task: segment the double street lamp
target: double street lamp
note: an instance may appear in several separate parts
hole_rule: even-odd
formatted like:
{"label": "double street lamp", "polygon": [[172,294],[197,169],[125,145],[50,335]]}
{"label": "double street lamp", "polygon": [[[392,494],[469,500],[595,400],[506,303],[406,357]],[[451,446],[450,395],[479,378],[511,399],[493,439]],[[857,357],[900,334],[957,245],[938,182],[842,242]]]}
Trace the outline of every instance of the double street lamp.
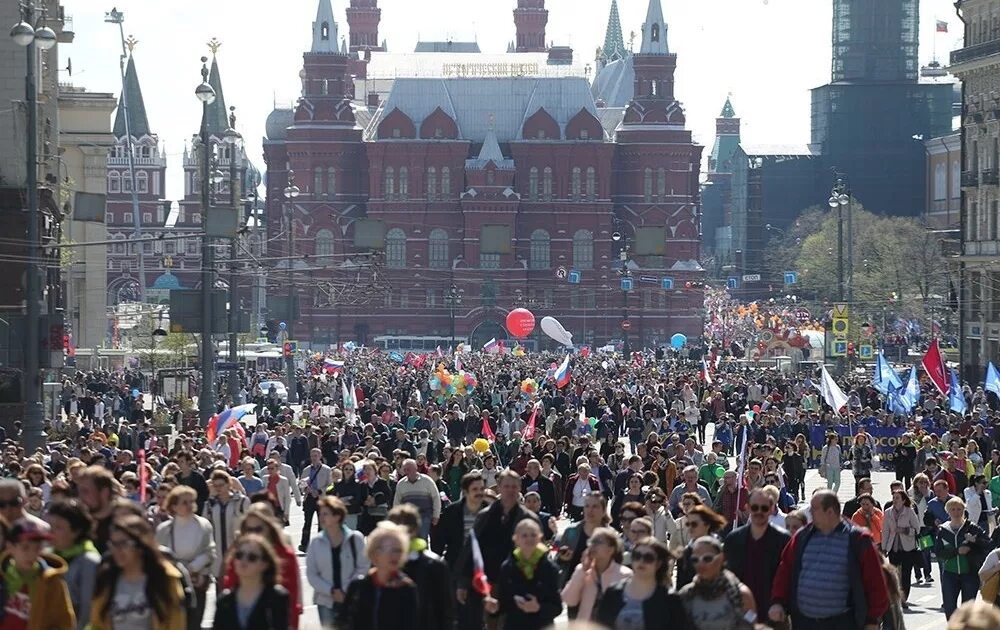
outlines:
{"label": "double street lamp", "polygon": [[[289,169],[287,183],[282,193],[286,201],[285,205],[287,246],[287,270],[288,274],[287,287],[287,306],[285,328],[281,331],[282,341],[291,339],[292,323],[296,316],[295,302],[296,296],[293,267],[294,237],[294,211],[293,202],[300,194],[300,190],[295,184],[295,172]],[[286,379],[288,383],[288,403],[298,403],[294,357],[291,353],[285,353]]]}
{"label": "double street lamp", "polygon": [[618,272],[621,277],[621,282],[623,309],[623,320],[621,325],[623,333],[623,354],[627,357],[631,357],[631,348],[629,332],[631,325],[629,311],[629,303],[628,298],[631,284],[630,251],[627,234],[621,229],[622,223],[616,220],[616,229],[612,235],[613,242],[622,244],[619,253],[619,267]]}
{"label": "double street lamp", "polygon": [[454,349],[456,342],[456,308],[462,305],[464,294],[464,289],[460,289],[453,283],[444,296],[445,302],[450,310],[450,327],[451,345]]}
{"label": "double street lamp", "polygon": [[838,176],[836,183],[832,190],[828,203],[831,209],[838,211],[837,224],[838,228],[837,237],[838,243],[837,264],[838,286],[838,299],[843,302],[845,298],[844,219],[844,208],[847,208],[847,277],[846,282],[847,302],[853,302],[852,282],[853,278],[853,240],[852,219],[853,209],[849,189],[843,179]]}
{"label": "double street lamp", "polygon": [[23,375],[25,402],[23,426],[24,445],[29,454],[45,444],[43,403],[41,399],[40,324],[43,295],[41,287],[41,275],[40,216],[37,175],[38,161],[38,147],[37,94],[36,75],[39,50],[50,50],[57,42],[55,31],[41,23],[45,19],[31,1],[20,3],[21,20],[11,28],[10,35],[15,44],[26,48],[25,98],[27,111],[26,152],[27,250],[25,298],[26,310]]}

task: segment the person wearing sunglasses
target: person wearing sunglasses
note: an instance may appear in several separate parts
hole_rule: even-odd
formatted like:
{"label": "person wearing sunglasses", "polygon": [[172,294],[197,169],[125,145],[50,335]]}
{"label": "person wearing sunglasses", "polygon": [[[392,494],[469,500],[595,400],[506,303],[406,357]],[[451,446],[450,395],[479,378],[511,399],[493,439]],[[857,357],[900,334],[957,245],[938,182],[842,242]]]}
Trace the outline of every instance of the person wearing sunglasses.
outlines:
{"label": "person wearing sunglasses", "polygon": [[152,527],[140,516],[128,515],[121,518],[116,518],[110,529],[108,540],[109,552],[103,559],[98,571],[90,617],[90,629],[95,630],[111,630],[119,628],[150,628],[154,630],[181,630],[187,626],[187,609],[183,606],[184,594],[180,572],[162,555],[155,541]]}
{"label": "person wearing sunglasses", "polygon": [[726,519],[704,505],[696,505],[685,515],[684,524],[689,542],[682,550],[677,561],[677,588],[679,589],[692,581],[695,574],[695,567],[691,560],[694,541],[703,536],[713,535],[720,536],[727,523]]}
{"label": "person wearing sunglasses", "polygon": [[[767,604],[770,598],[771,586],[779,565],[781,553],[790,538],[788,532],[770,522],[770,516],[775,506],[770,494],[761,489],[755,489],[750,493],[748,505],[750,512],[750,520],[748,524],[735,529],[725,538],[724,547],[727,568],[743,583],[747,586],[758,604]],[[763,617],[767,610],[757,610],[758,617]]]}
{"label": "person wearing sunglasses", "polygon": [[170,549],[173,553],[176,561],[184,565],[188,572],[195,592],[197,607],[188,614],[188,629],[193,630],[200,628],[206,604],[206,594],[212,580],[213,568],[216,558],[216,547],[213,534],[212,524],[206,519],[194,513],[197,500],[197,492],[189,486],[180,485],[173,488],[167,498],[166,507],[172,518],[158,526],[156,533],[157,543]]}
{"label": "person wearing sunglasses", "polygon": [[722,543],[715,536],[703,536],[694,541],[692,558],[696,573],[692,582],[681,589],[679,595],[696,630],[752,630],[757,617],[753,593],[734,574],[725,568],[725,556]]}
{"label": "person wearing sunglasses", "polygon": [[279,583],[281,562],[274,548],[264,536],[250,533],[240,535],[233,544],[228,560],[233,565],[239,584],[234,588],[225,590],[218,599],[213,625],[214,629],[267,630],[283,626],[289,619],[290,595]]}
{"label": "person wearing sunglasses", "polygon": [[606,589],[600,599],[594,619],[600,624],[609,628],[641,628],[645,630],[658,630],[664,628],[667,619],[672,630],[696,630],[693,625],[678,595],[669,591],[670,552],[667,545],[650,537],[639,541],[632,552],[633,574]]}

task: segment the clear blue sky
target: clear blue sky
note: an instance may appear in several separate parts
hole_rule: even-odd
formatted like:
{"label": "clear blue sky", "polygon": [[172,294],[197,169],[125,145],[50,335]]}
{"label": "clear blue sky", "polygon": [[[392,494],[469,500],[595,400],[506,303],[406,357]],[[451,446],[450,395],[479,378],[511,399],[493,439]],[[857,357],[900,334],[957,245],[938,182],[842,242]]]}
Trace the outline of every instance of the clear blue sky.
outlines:
{"label": "clear blue sky", "polygon": [[[289,105],[298,95],[302,54],[308,47],[317,0],[117,0],[117,8],[125,13],[125,32],[139,40],[135,55],[151,127],[166,145],[169,161],[167,197],[177,199],[182,194],[181,153],[200,122],[200,107],[192,92],[199,81],[199,56],[209,53],[205,44],[214,36],[224,44],[218,54],[227,104],[237,106],[239,131],[246,137],[251,157],[262,170],[261,143],[265,120],[275,101]],[[676,92],[697,141],[711,148],[715,121],[728,92],[743,122],[743,139],[756,143],[808,143],[809,134],[809,90],[829,80],[831,41],[831,0],[662,0],[672,50],[679,55]],[[387,39],[390,52],[412,51],[417,39],[476,39],[485,52],[503,52],[514,35],[512,12],[516,0],[378,0],[383,13],[379,37]],[[61,78],[92,91],[120,92],[118,61],[120,46],[117,27],[103,22],[104,13],[116,5],[113,0],[63,0],[67,14],[74,18],[75,43],[63,48],[61,64],[71,56],[75,75]],[[547,37],[553,43],[573,46],[577,60],[592,61],[596,47],[602,44],[611,0],[546,0],[550,14]],[[932,59],[936,19],[949,21],[950,33],[936,36],[938,57],[947,62],[947,51],[960,45],[962,28],[950,0],[921,0],[921,61]],[[618,0],[627,45],[630,31],[638,32],[646,14],[647,0]],[[345,12],[349,0],[332,0],[341,35],[347,35]]]}

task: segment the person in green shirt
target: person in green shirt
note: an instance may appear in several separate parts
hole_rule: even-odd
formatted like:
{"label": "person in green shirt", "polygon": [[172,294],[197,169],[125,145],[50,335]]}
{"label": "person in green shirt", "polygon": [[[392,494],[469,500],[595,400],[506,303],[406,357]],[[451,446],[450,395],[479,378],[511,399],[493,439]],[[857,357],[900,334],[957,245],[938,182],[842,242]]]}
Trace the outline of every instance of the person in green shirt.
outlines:
{"label": "person in green shirt", "polygon": [[700,467],[698,479],[708,490],[714,501],[718,491],[719,483],[725,472],[725,468],[717,462],[717,455],[713,452],[709,452],[706,456],[706,462]]}

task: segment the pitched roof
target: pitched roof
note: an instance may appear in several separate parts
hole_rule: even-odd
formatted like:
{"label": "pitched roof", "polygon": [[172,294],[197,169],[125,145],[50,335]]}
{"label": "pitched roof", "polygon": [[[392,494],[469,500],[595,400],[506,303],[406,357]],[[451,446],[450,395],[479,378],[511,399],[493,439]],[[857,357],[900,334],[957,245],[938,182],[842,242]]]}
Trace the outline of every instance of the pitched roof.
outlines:
{"label": "pitched roof", "polygon": [[330,0],[319,0],[317,8],[316,18],[312,26],[312,40],[311,53],[338,53],[338,30]]}
{"label": "pitched roof", "polygon": [[609,63],[597,71],[591,90],[595,100],[602,99],[607,107],[624,107],[633,99],[634,91],[635,74],[632,55],[627,55],[623,58]]}
{"label": "pitched roof", "polygon": [[491,161],[499,168],[508,170],[513,169],[514,163],[512,159],[505,159],[501,150],[494,130],[491,128],[488,130],[478,157],[466,161],[467,168],[474,169],[484,169]]}
{"label": "pitched roof", "polygon": [[726,118],[731,119],[736,117],[735,111],[731,103],[731,98],[727,96],[726,101],[720,115],[721,118]]}
{"label": "pitched roof", "polygon": [[367,129],[366,137],[371,140],[377,139],[377,129],[383,118],[397,108],[411,119],[417,126],[438,107],[456,121],[459,138],[482,143],[487,137],[492,120],[492,129],[499,143],[520,140],[524,122],[543,107],[563,130],[568,122],[584,108],[597,117],[597,111],[587,80],[583,77],[505,77],[501,78],[397,78],[388,96],[372,119]]}
{"label": "pitched roof", "polygon": [[629,54],[625,48],[623,37],[617,0],[612,1],[606,34],[601,56],[602,61],[609,62],[625,58]]}
{"label": "pitched roof", "polygon": [[[124,138],[126,134],[126,128],[125,109],[128,113],[129,131],[134,138],[151,135],[144,102],[133,56],[130,54],[126,69],[124,90],[120,98],[113,130],[115,138]],[[126,107],[122,108],[123,100]]]}
{"label": "pitched roof", "polygon": [[210,72],[209,83],[215,91],[215,100],[207,106],[208,130],[209,134],[218,137],[222,137],[222,134],[229,128],[228,111],[225,101],[217,59],[213,56]]}
{"label": "pitched roof", "polygon": [[669,54],[669,49],[667,37],[667,26],[663,16],[661,0],[649,0],[646,19],[642,28],[642,40],[640,52],[644,54],[658,54],[662,55]]}

